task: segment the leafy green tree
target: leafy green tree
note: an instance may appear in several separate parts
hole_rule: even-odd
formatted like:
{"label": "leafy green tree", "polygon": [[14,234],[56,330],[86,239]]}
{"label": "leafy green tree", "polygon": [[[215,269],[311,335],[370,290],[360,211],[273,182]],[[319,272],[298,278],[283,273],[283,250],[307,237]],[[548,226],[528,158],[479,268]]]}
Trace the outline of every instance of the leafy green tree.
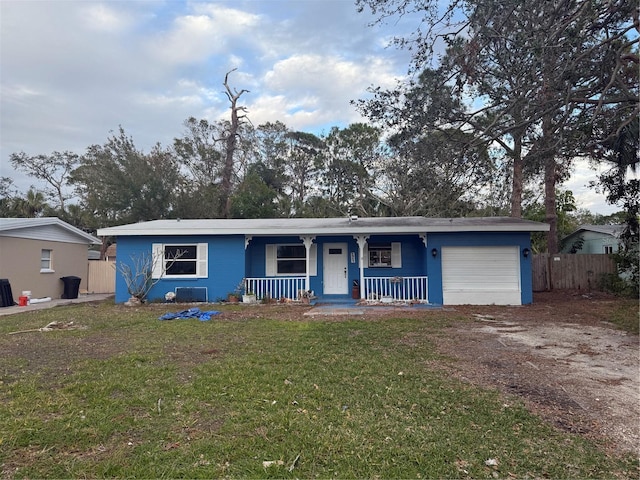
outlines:
{"label": "leafy green tree", "polygon": [[47,186],[43,193],[49,198],[54,201],[54,204],[63,214],[66,209],[66,202],[70,197],[68,190],[68,184],[70,175],[72,171],[79,163],[79,155],[69,151],[59,152],[55,151],[49,155],[42,155],[30,156],[22,152],[10,154],[10,164],[17,170],[25,172],[30,176],[44,182]]}
{"label": "leafy green tree", "polygon": [[121,126],[118,133],[111,136],[104,145],[91,145],[82,157],[80,166],[72,172],[71,178],[84,209],[92,212],[99,227],[104,226],[173,217],[178,192],[185,188],[184,178],[181,174],[179,166],[170,152],[156,145],[148,155],[136,148],[132,138],[126,135]]}
{"label": "leafy green tree", "polygon": [[356,214],[364,216],[370,216],[375,213],[371,201],[373,196],[372,191],[379,176],[377,171],[380,166],[381,153],[379,129],[360,123],[355,123],[343,129],[334,126],[325,140],[326,150],[326,164],[321,180],[324,192],[335,211],[342,215]]}
{"label": "leafy green tree", "polygon": [[13,184],[13,180],[9,177],[0,177],[0,218],[8,218],[17,216],[14,211],[15,197],[17,196],[17,192]]}
{"label": "leafy green tree", "polygon": [[43,213],[48,207],[45,196],[42,192],[36,190],[35,188],[31,187],[24,197],[17,196],[13,198],[10,209],[16,217],[31,218],[41,217]]}
{"label": "leafy green tree", "polygon": [[466,115],[462,93],[447,83],[446,69],[424,69],[416,80],[392,90],[375,89],[373,99],[358,102],[359,109],[374,122],[380,124],[393,133],[387,142],[392,151],[385,162],[383,186],[384,193],[377,197],[386,205],[385,212],[392,215],[405,215],[450,216],[468,214],[475,209],[473,196],[487,189],[490,182],[495,182],[495,175],[501,172],[494,158],[488,154],[486,144],[477,140],[473,133],[464,132],[460,120]]}
{"label": "leafy green tree", "polygon": [[277,216],[289,216],[292,202],[289,193],[289,179],[286,172],[286,166],[289,159],[289,137],[290,131],[283,122],[276,122],[263,124],[252,130],[247,129],[244,142],[247,153],[246,171],[244,179],[249,172],[257,173],[260,178],[276,195],[277,211]]}
{"label": "leafy green tree", "polygon": [[[565,237],[576,230],[581,224],[575,214],[577,210],[576,200],[572,191],[559,189],[556,193],[556,212],[559,227],[557,231],[558,237],[556,241],[561,246],[561,239]],[[545,218],[546,212],[544,203],[539,201],[539,197],[525,204],[524,215],[526,219],[543,222]],[[533,251],[540,252],[547,250],[548,236],[540,233],[534,233],[532,236]]]}
{"label": "leafy green tree", "polygon": [[[599,0],[591,2],[532,0],[525,2],[513,0],[451,0],[445,4],[429,0],[357,0],[359,8],[369,7],[381,22],[391,16],[413,14],[421,20],[412,35],[395,39],[397,46],[413,49],[412,70],[418,72],[439,61],[434,55],[435,42],[444,40],[449,49],[440,64],[447,76],[444,86],[450,85],[462,90],[474,100],[461,116],[453,115],[452,126],[467,131],[471,128],[479,141],[500,144],[513,161],[512,215],[519,215],[518,199],[522,192],[524,166],[529,165],[544,172],[546,220],[550,225],[549,251],[557,251],[557,221],[554,197],[557,183],[567,174],[570,161],[576,153],[585,152],[592,141],[579,127],[596,118],[613,105],[630,105],[628,109],[619,109],[618,123],[623,124],[638,114],[637,88],[623,88],[628,77],[622,74],[624,62],[637,62],[637,55],[630,52],[631,45],[637,45],[639,36],[633,34],[635,7],[628,2]],[[421,108],[430,112],[435,97],[432,93]]]}
{"label": "leafy green tree", "polygon": [[222,141],[223,133],[221,125],[209,123],[206,119],[198,120],[194,117],[189,117],[184,123],[185,131],[182,137],[174,139],[174,150],[180,162],[188,172],[190,180],[198,186],[210,185],[219,181],[222,165]]}
{"label": "leafy green tree", "polygon": [[640,206],[640,180],[628,173],[636,173],[638,164],[638,154],[640,146],[637,121],[631,123],[621,131],[621,138],[618,143],[614,142],[606,157],[611,167],[599,176],[599,185],[605,193],[608,203],[620,206],[624,211],[624,217],[622,222],[624,229],[621,236],[622,246],[615,258],[619,269],[626,278],[627,288],[631,294],[637,297],[640,288],[639,243],[640,228],[639,224]]}
{"label": "leafy green tree", "polygon": [[278,192],[273,188],[261,177],[261,173],[270,172],[261,164],[255,164],[250,167],[249,171],[235,191],[231,198],[231,206],[230,213],[233,218],[276,218],[282,215],[278,207]]}
{"label": "leafy green tree", "polygon": [[182,137],[174,139],[173,149],[180,165],[191,187],[188,191],[179,192],[176,210],[177,215],[183,218],[209,218],[222,216],[220,187],[223,165],[224,143],[224,122],[210,123],[205,119],[197,120],[193,116],[184,121],[185,131]]}
{"label": "leafy green tree", "polygon": [[286,191],[291,199],[291,216],[301,217],[314,216],[327,216],[318,212],[314,215],[314,208],[308,204],[309,198],[320,196],[317,187],[319,179],[324,167],[325,145],[323,140],[314,134],[302,132],[289,132],[287,136],[289,153],[284,168],[287,185]]}
{"label": "leafy green tree", "polygon": [[[404,142],[397,146],[399,157],[395,158],[398,163],[392,172],[396,176],[393,186],[402,188],[406,195],[411,199],[408,203],[413,206],[411,210],[401,214],[451,217],[471,215],[476,208],[475,201],[482,190],[486,189],[491,180],[489,173],[493,170],[492,160],[483,145],[471,149],[468,145],[473,137],[458,130],[451,130],[434,130],[411,142]],[[390,145],[395,145],[393,137]]]}

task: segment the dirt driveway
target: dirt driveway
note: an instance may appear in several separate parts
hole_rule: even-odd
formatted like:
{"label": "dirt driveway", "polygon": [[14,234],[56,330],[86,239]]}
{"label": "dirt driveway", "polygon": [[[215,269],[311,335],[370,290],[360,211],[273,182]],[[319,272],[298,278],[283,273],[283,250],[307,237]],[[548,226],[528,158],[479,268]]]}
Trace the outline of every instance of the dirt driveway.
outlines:
{"label": "dirt driveway", "polygon": [[537,294],[534,305],[519,307],[466,306],[447,309],[450,313],[463,314],[474,321],[471,325],[457,322],[436,344],[440,352],[457,360],[449,365],[450,373],[467,382],[496,388],[523,399],[530,409],[563,430],[596,438],[613,451],[640,453],[640,356],[638,336],[618,330],[608,321],[613,313],[617,300],[602,293],[587,294],[560,292]]}

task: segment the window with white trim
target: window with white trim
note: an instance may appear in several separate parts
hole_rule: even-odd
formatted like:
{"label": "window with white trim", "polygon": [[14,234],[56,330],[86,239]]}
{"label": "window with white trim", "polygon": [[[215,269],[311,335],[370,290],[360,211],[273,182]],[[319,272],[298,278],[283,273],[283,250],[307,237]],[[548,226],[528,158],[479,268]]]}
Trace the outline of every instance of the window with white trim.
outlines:
{"label": "window with white trim", "polygon": [[[266,263],[265,272],[267,276],[286,275],[306,275],[306,249],[304,245],[298,244],[266,244]],[[309,274],[313,276],[317,275],[317,244],[312,244],[310,248],[310,270]]]}
{"label": "window with white trim", "polygon": [[604,245],[603,248],[603,253],[606,254],[613,254],[613,246],[611,245]]}
{"label": "window with white trim", "polygon": [[208,276],[208,264],[207,260],[208,246],[205,242],[197,244],[153,244],[153,278],[167,277],[170,278],[204,278]]}
{"label": "window with white trim", "polygon": [[302,275],[306,274],[306,249],[304,245],[278,245],[276,249],[276,273],[279,275]]}
{"label": "window with white trim", "polygon": [[370,268],[401,268],[402,264],[401,259],[401,242],[390,242],[388,243],[371,243],[367,245],[367,253],[366,257],[368,260],[367,266]]}
{"label": "window with white trim", "polygon": [[40,273],[49,273],[53,272],[52,257],[52,250],[48,249],[41,249],[41,262]]}

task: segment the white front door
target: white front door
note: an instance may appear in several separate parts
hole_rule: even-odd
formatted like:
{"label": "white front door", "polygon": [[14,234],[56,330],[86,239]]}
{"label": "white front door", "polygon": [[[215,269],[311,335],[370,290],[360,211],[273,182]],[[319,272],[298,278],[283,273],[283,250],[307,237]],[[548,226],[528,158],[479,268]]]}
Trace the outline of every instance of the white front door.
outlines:
{"label": "white front door", "polygon": [[323,294],[327,295],[334,294],[348,294],[347,260],[348,256],[348,248],[346,243],[325,243],[323,250]]}

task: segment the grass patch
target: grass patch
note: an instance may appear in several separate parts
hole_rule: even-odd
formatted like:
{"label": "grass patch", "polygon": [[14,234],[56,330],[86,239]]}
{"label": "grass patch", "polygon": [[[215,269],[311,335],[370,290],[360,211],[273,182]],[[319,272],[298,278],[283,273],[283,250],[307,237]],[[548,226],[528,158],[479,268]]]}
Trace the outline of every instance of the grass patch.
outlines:
{"label": "grass patch", "polygon": [[621,329],[638,335],[640,332],[640,320],[637,299],[620,298],[616,302],[610,313],[610,321],[615,324]]}
{"label": "grass patch", "polygon": [[[282,321],[276,311],[267,318],[218,317],[209,322],[156,320],[166,309],[165,305],[130,309],[106,303],[95,306],[77,305],[5,317],[0,325],[0,344],[3,354],[0,400],[0,460],[5,478],[61,477],[164,478],[188,477],[279,478],[426,478],[506,477],[599,478],[637,475],[638,462],[633,458],[611,458],[582,438],[556,431],[528,413],[522,404],[507,402],[496,393],[466,386],[428,367],[440,360],[430,345],[443,333],[437,317],[327,320],[303,318]],[[54,320],[75,322],[87,329],[8,335],[11,331],[40,327]],[[496,459],[497,465],[485,465],[488,459]]]}

